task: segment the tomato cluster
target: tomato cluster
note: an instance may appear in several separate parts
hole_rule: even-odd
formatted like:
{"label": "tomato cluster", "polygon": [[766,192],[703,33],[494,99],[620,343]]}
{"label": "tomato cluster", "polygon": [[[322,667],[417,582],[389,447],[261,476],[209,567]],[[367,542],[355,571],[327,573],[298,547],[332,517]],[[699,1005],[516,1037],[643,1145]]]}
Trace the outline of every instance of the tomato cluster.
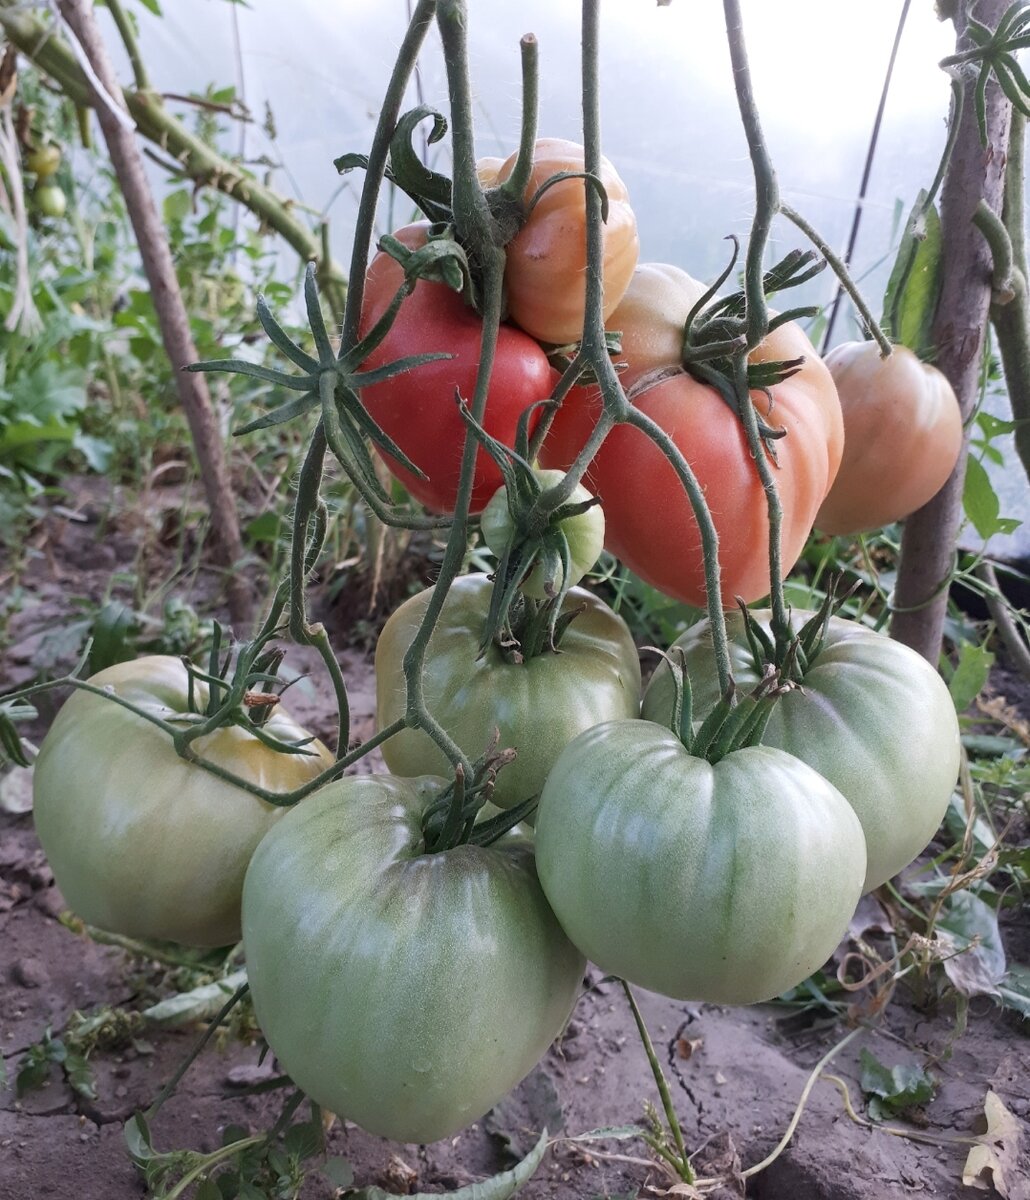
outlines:
{"label": "tomato cluster", "polygon": [[[640,427],[617,424],[594,455],[581,486],[556,508],[541,501],[583,451],[604,409],[599,384],[583,381],[566,394],[532,464],[527,446],[558,378],[547,350],[580,338],[585,306],[585,193],[582,175],[583,150],[560,140],[540,141],[519,229],[506,246],[507,310],[490,379],[469,506],[498,561],[497,578],[473,573],[410,598],[389,617],[376,648],[377,714],[389,774],[336,779],[285,812],[177,757],[165,732],[95,692],[75,694],[55,722],[36,765],[37,828],[68,901],[91,923],[132,935],[218,945],[242,935],[257,1018],[282,1067],[318,1102],[384,1136],[419,1142],[447,1136],[480,1116],[531,1068],[569,1018],[588,955],[604,969],[671,996],[737,1004],[763,1001],[798,983],[833,953],[862,894],[904,868],[934,835],[958,768],[958,722],[941,678],[915,653],[856,623],[797,613],[786,631],[763,612],[727,617],[732,673],[739,701],[722,696],[711,623],[692,626],[641,697],[638,653],[624,621],[598,597],[576,586],[604,546],[663,592],[701,607],[708,600],[698,520],[669,461]],[[760,600],[771,589],[767,495],[739,413],[710,378],[691,374],[684,350],[705,288],[675,266],[637,263],[637,229],[622,180],[605,160],[604,314],[631,403],[676,445],[698,480],[718,534],[722,605]],[[841,350],[824,364],[796,323],[783,322],[750,352],[754,407],[777,446],[761,448],[781,499],[783,570],[794,564],[813,526],[844,532],[911,512],[938,478],[870,488],[864,462],[865,422],[903,424],[900,398],[877,399],[880,387],[932,391],[926,371],[903,350],[882,364],[867,347]],[[422,223],[401,228],[368,267],[360,332],[365,337],[395,308],[394,320],[360,369],[369,372],[411,356],[434,356],[360,387],[361,403],[418,471],[385,456],[386,465],[425,507],[454,511],[468,423],[456,400],[472,396],[481,356],[482,320],[467,297],[436,278],[407,279],[401,259],[441,234]],[[316,742],[302,755],[282,753],[242,722],[215,732],[195,748],[247,781],[283,793],[321,773],[335,760]],[[149,659],[100,674],[92,684],[167,720],[189,720],[197,700],[178,661]],[[920,401],[917,438],[947,409],[947,455],[960,433],[942,394]],[[515,158],[479,167],[487,189],[502,189]],[[429,613],[433,620],[421,672],[412,681],[410,661]],[[278,709],[278,742],[307,741]],[[677,662],[689,679],[692,713],[685,716]],[[514,824],[539,795],[534,831]],[[512,821],[475,812],[485,796]],[[413,691],[432,719],[411,717]]]}

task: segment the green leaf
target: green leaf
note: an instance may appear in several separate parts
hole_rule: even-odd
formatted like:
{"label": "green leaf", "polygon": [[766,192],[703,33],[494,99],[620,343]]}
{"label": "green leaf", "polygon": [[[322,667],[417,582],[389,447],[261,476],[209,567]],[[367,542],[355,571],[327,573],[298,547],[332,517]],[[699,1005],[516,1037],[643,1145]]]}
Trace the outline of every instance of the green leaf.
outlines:
{"label": "green leaf", "polygon": [[936,928],[937,942],[947,955],[942,964],[951,983],[962,994],[968,996],[983,994],[998,996],[998,984],[1006,973],[1006,958],[995,909],[974,893],[963,890],[946,897]]}
{"label": "green leaf", "polygon": [[16,1090],[16,1096],[20,1098],[29,1092],[40,1088],[49,1079],[52,1063],[48,1058],[41,1056],[34,1056],[30,1054],[17,1073],[15,1082]]}
{"label": "green leaf", "polygon": [[85,434],[76,429],[72,441],[72,447],[83,455],[90,469],[98,473],[103,473],[108,469],[114,452],[114,448],[111,442],[103,438]]}
{"label": "green leaf", "polygon": [[163,16],[163,14],[158,0],[138,0],[148,11],[157,16]]}
{"label": "green leaf", "polygon": [[187,992],[173,995],[146,1009],[141,1013],[145,1020],[158,1025],[173,1026],[214,1018],[232,994],[246,982],[246,971],[241,970],[213,983],[200,986]]}
{"label": "green leaf", "polygon": [[933,205],[924,210],[927,193],[920,191],[907,222],[888,284],[884,301],[884,319],[895,341],[906,346],[922,357],[927,357],[933,352],[932,325],[940,288],[941,231],[939,214]]}
{"label": "green leaf", "polygon": [[323,1165],[322,1170],[332,1184],[338,1189],[342,1189],[350,1187],[354,1179],[354,1171],[349,1161],[339,1156],[330,1156]]}
{"label": "green leaf", "polygon": [[984,466],[976,457],[970,457],[967,461],[963,498],[964,511],[982,539],[987,540],[996,533],[1010,533],[1022,523],[1014,518],[1000,518],[1000,502]]}
{"label": "green leaf", "polygon": [[1014,420],[1006,420],[999,418],[983,409],[976,413],[976,422],[981,428],[987,440],[992,440],[999,436],[1015,432],[1021,422]]}
{"label": "green leaf", "polygon": [[873,1120],[883,1120],[899,1115],[907,1108],[928,1103],[932,1099],[936,1086],[936,1079],[920,1067],[908,1065],[897,1065],[889,1069],[866,1049],[862,1049],[860,1059],[862,1070],[860,1083],[863,1093],[870,1098],[867,1111]]}
{"label": "green leaf", "polygon": [[155,1156],[155,1152],[147,1123],[142,1113],[136,1113],[125,1124],[123,1132],[130,1156],[137,1165],[142,1165]]}
{"label": "green leaf", "polygon": [[963,644],[960,649],[958,662],[948,685],[956,710],[960,714],[966,711],[974,701],[988,681],[990,670],[995,661],[995,655],[981,645]]}
{"label": "green leaf", "polygon": [[321,1122],[313,1120],[304,1123],[294,1124],[287,1129],[284,1138],[284,1145],[287,1152],[301,1160],[313,1157],[322,1151],[324,1143]]}
{"label": "green leaf", "polygon": [[1030,1018],[1030,968],[1019,964],[1013,964],[998,984],[998,993],[1004,1006],[1019,1012],[1025,1018]]}
{"label": "green leaf", "polygon": [[92,675],[113,665],[129,660],[135,656],[135,651],[129,639],[137,615],[120,601],[110,601],[102,607],[93,624],[90,635],[92,642],[90,649],[88,673]]}
{"label": "green leaf", "polygon": [[69,1051],[64,1062],[63,1067],[68,1083],[74,1092],[89,1100],[96,1100],[97,1096],[93,1072],[86,1058],[81,1054]]}
{"label": "green leaf", "polygon": [[[548,1136],[545,1130],[529,1153],[511,1169],[448,1193],[417,1193],[412,1200],[431,1200],[435,1196],[445,1195],[454,1200],[508,1200],[537,1170],[548,1147]],[[347,1193],[348,1200],[393,1200],[394,1194],[373,1186]]]}
{"label": "green leaf", "polygon": [[163,203],[164,222],[169,225],[181,222],[190,214],[192,207],[192,198],[190,192],[184,188],[167,194]]}
{"label": "green leaf", "polygon": [[223,1194],[217,1183],[210,1179],[205,1179],[198,1187],[194,1195],[194,1200],[223,1200]]}

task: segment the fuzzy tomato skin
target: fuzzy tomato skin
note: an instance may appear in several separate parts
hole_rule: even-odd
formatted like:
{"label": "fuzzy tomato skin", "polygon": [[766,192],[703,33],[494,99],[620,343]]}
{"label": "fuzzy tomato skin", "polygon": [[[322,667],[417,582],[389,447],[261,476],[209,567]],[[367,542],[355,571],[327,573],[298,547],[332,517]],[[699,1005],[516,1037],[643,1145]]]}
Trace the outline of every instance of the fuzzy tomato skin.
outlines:
{"label": "fuzzy tomato skin", "polygon": [[[382,456],[393,475],[430,511],[451,512],[455,507],[466,428],[455,401],[456,390],[471,405],[480,358],[483,322],[459,295],[442,283],[420,280],[405,301],[384,340],[366,359],[361,369],[371,370],[410,355],[442,351],[453,357],[427,363],[399,376],[362,388],[359,395],[368,412],[429,479],[421,479],[386,455]],[[555,374],[541,348],[521,330],[501,325],[483,423],[488,433],[509,447],[514,445],[518,420],[524,409],[549,396]],[[367,274],[359,333],[364,337],[387,308],[404,280],[402,267],[384,251],[374,257]],[[470,512],[478,513],[503,482],[499,469],[483,448],[478,449]],[[393,236],[411,250],[425,245],[427,222],[400,228]],[[529,427],[532,432],[539,417],[534,416]]]}
{"label": "fuzzy tomato skin", "polygon": [[[584,322],[586,290],[586,207],[584,179],[576,178],[555,183],[540,197],[520,231],[506,247],[505,281],[511,319],[535,338],[547,343],[563,344],[581,340]],[[599,175],[608,195],[609,211],[602,232],[603,313],[606,318],[614,310],[626,290],[638,258],[639,246],[636,223],[625,185],[610,162],[602,156]],[[584,171],[584,147],[560,138],[540,138],[535,145],[533,167],[524,197],[527,204],[549,177],[565,171]],[[488,183],[504,184],[515,165],[517,153],[495,168],[493,159],[480,162],[480,179]]]}
{"label": "fuzzy tomato skin", "polygon": [[488,847],[464,846],[431,855],[421,853],[421,814],[444,785],[440,779],[400,779],[381,775],[345,778],[319,790],[280,822],[254,855],[244,886],[243,917],[248,974],[257,1017],[270,1045],[293,1080],[318,1103],[374,1133],[403,1142],[431,1142],[450,1135],[477,1119],[531,1070],[566,1023],[577,995],[586,963],[561,930],[541,891],[530,846],[516,837]]}
{"label": "fuzzy tomato skin", "polygon": [[[599,504],[587,510],[561,521],[561,528],[568,543],[570,563],[569,586],[575,586],[597,562],[604,545],[604,514]],[[502,488],[491,499],[482,513],[481,528],[487,546],[499,558],[512,535],[513,521],[508,506],[506,488]],[[546,599],[544,565],[538,561],[520,585],[524,594],[541,601]],[[563,472],[537,469],[536,474],[545,490],[557,485],[563,478]],[[569,498],[569,504],[581,503],[591,499],[590,493],[581,484],[576,486]],[[554,583],[559,588],[563,581],[559,577]]]}
{"label": "fuzzy tomato skin", "polygon": [[962,447],[963,425],[959,404],[947,378],[935,367],[922,363],[910,349],[897,345],[888,359],[882,359],[876,342],[851,342],[834,347],[824,360],[836,384],[844,416],[846,443],[840,470],[817,515],[815,527],[828,534],[848,534],[876,529],[910,515],[933,497],[951,475]]}
{"label": "fuzzy tomato skin", "polygon": [[[549,769],[565,745],[581,731],[601,721],[639,715],[640,666],[636,648],[623,620],[585,589],[571,589],[562,611],[583,605],[586,609],[569,624],[557,653],[546,652],[520,664],[507,662],[492,644],[482,658],[477,657],[493,585],[484,574],[458,577],[448,594],[428,648],[423,683],[426,706],[473,762],[484,752],[498,729],[501,748],[515,747],[516,761],[500,770],[491,800],[501,808],[510,808],[540,792]],[[402,660],[419,627],[432,594],[430,589],[410,598],[387,620],[376,648],[377,725],[383,729],[406,711]],[[382,755],[393,774],[410,777],[448,770],[446,759],[428,736],[420,730],[404,729],[383,744]]]}
{"label": "fuzzy tomato skin", "polygon": [[[910,863],[932,838],[944,817],[958,774],[960,746],[958,720],[948,689],[936,671],[912,649],[853,621],[832,618],[822,650],[811,661],[800,687],[777,699],[762,742],[795,755],[827,778],[853,806],[863,827],[869,857],[863,891],[877,887]],[[708,621],[702,621],[677,639],[692,686],[696,719],[702,719],[718,699],[718,681]],[[738,613],[727,616],[732,676],[745,691],[758,682],[759,675],[745,637],[742,619]],[[664,663],[655,673],[645,695],[643,713],[649,720],[664,721],[671,712],[674,686]],[[758,610],[751,615],[769,632],[771,613]],[[812,613],[795,612],[791,623],[798,629]]]}
{"label": "fuzzy tomato skin", "polygon": [[732,752],[714,766],[691,755],[668,729],[644,720],[598,724],[571,742],[550,772],[537,813],[535,845],[540,881],[559,920],[573,942],[603,970],[670,997],[724,1004],[748,1004],[770,999],[800,982],[828,958],[843,936],[858,901],[865,869],[865,850],[861,827],[852,809],[831,784],[793,756],[762,746]]}
{"label": "fuzzy tomato skin", "polygon": [[[737,595],[749,603],[769,593],[769,533],[766,497],[741,422],[716,391],[682,372],[639,393],[632,403],[667,432],[690,464],[706,497],[718,535],[723,607],[732,607]],[[601,500],[606,516],[606,547],[646,581],[668,595],[702,608],[706,602],[700,532],[678,477],[662,452],[639,430],[623,424],[610,432],[583,480]],[[784,573],[795,564],[837,470],[843,448],[843,422],[833,380],[801,328],[791,322],[777,329],[751,354],[752,362],[805,358],[798,373],[771,389],[772,401],[762,392],[751,392],[759,414],[769,423],[788,432],[776,442],[777,463],[771,464],[783,511],[781,550]],[[602,411],[597,387],[573,389],[556,415],[539,457],[543,466],[567,469],[589,437]],[[627,391],[645,373],[626,355],[629,366],[622,379]],[[646,368],[663,365],[651,356]],[[617,328],[618,312],[608,323]]]}
{"label": "fuzzy tomato skin", "polygon": [[[221,946],[239,941],[241,888],[248,861],[259,841],[285,811],[179,757],[164,732],[116,703],[76,690],[62,707],[42,745],[34,770],[34,817],[39,837],[68,906],[89,924],[131,937],[170,940],[196,946]],[[197,752],[258,786],[283,793],[298,788],[332,764],[334,756],[317,740],[306,755],[278,753],[241,728],[231,725],[195,742]],[[88,681],[169,720],[188,711],[186,669],[178,658],[151,656],[107,668]],[[276,739],[292,741],[309,736],[278,706],[264,727]],[[197,699],[205,703],[207,685],[197,684]]]}

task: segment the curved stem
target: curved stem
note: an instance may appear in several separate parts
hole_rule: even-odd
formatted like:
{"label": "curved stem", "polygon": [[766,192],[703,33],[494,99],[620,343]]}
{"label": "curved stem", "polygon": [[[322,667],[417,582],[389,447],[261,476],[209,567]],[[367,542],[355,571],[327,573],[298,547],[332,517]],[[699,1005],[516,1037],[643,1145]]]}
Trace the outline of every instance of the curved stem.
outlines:
{"label": "curved stem", "polygon": [[724,0],[725,19],[736,92],[754,174],[756,193],[756,206],[745,261],[745,288],[748,350],[756,347],[765,336],[768,328],[768,311],[763,282],[763,261],[772,221],[780,206],[779,191],[774,169],[765,143],[754,98],[744,36],[739,0]]}
{"label": "curved stem", "polygon": [[522,118],[520,140],[516,161],[508,178],[501,187],[501,192],[513,202],[521,205],[532,172],[537,131],[539,99],[538,43],[534,34],[528,33],[520,41],[522,65]]}
{"label": "curved stem", "polygon": [[151,86],[132,26],[122,9],[121,0],[107,0],[107,6],[114,20],[129,59],[137,89],[141,91],[149,91]]}
{"label": "curved stem", "polygon": [[781,545],[783,510],[767,453],[760,434],[755,407],[747,386],[747,366],[744,360],[734,359],[734,369],[737,394],[744,397],[740,413],[753,459],[766,497],[769,523],[769,551],[770,593],[774,632],[779,643],[781,634],[789,634],[789,617],[785,601],[782,574],[782,550]]}
{"label": "curved stem", "polygon": [[[493,241],[493,222],[476,170],[473,130],[471,85],[468,77],[466,36],[468,15],[464,0],[446,0],[438,6],[437,21],[444,47],[450,103],[454,158],[453,211],[459,238],[482,269],[482,341],[471,411],[478,425],[483,421],[501,317],[504,252]],[[459,765],[467,780],[475,777],[471,761],[426,708],[422,679],[426,652],[451,584],[460,570],[467,551],[469,514],[479,444],[470,429],[466,429],[453,521],[435,585],[420,626],[403,658],[407,700],[406,724],[426,732],[456,769]]]}
{"label": "curved stem", "polygon": [[892,344],[884,333],[858,288],[852,279],[848,270],[846,259],[839,258],[814,227],[798,212],[785,202],[781,202],[779,212],[801,230],[823,256],[839,280],[838,296],[845,291],[854,304],[867,328],[878,343],[883,357],[888,357],[892,352]]}

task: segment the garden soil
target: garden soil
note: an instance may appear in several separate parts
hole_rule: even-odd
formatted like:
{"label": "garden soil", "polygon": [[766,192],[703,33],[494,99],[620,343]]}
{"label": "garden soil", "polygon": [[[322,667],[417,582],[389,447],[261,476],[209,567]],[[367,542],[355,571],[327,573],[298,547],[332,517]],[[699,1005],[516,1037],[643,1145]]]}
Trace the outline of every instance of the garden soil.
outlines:
{"label": "garden soil", "polygon": [[[921,1010],[912,990],[900,984],[882,1013],[844,1047],[811,1090],[790,1144],[769,1166],[743,1181],[741,1172],[765,1159],[782,1138],[819,1060],[852,1030],[845,1016],[773,1006],[738,1009],[677,1002],[640,992],[641,1008],[671,1086],[671,1095],[699,1174],[716,1181],[706,1195],[763,1200],[882,1200],[926,1196],[962,1200],[988,1194],[997,1177],[985,1172],[976,1190],[960,1183],[970,1140],[984,1130],[984,1101],[990,1089],[1013,1116],[990,1148],[1003,1172],[1009,1200],[1030,1200],[1030,1038],[1017,1017],[983,996],[972,1000],[964,1029],[952,1001]],[[171,978],[119,948],[95,942],[61,922],[65,907],[34,834],[30,813],[0,813],[0,1038],[7,1083],[0,1090],[0,1199],[127,1200],[147,1195],[141,1177],[128,1159],[122,1127],[132,1114],[147,1107],[194,1043],[198,1029],[145,1030],[132,1041],[97,1048],[89,1057],[96,1081],[96,1100],[75,1095],[55,1067],[47,1084],[16,1098],[14,1081],[24,1054],[49,1028],[58,1033],[74,1011],[89,1013],[103,1006],[138,1008]],[[556,1138],[535,1176],[519,1193],[528,1200],[562,1200],[691,1194],[675,1188],[641,1140],[573,1140],[590,1130],[646,1124],[645,1105],[661,1103],[621,987],[590,968],[570,1025],[527,1081],[483,1120],[453,1139],[427,1146],[391,1144],[339,1119],[327,1130],[327,1152],[350,1162],[356,1186],[373,1184],[398,1193],[453,1191],[510,1167],[545,1125]],[[257,1045],[229,1040],[198,1058],[152,1124],[157,1148],[215,1150],[229,1124],[257,1133],[279,1114],[282,1094],[244,1091],[273,1071]],[[139,546],[138,538],[109,531],[97,560],[96,528],[69,521],[51,532],[33,570],[32,602],[10,626],[10,647],[0,668],[3,691],[32,674],[41,647],[40,629],[71,620],[70,578],[78,595],[100,595],[118,561]],[[933,1099],[906,1119],[870,1125],[859,1083],[863,1050],[885,1064],[927,1067],[938,1082]],[[368,658],[350,648],[340,655],[350,684],[356,737],[371,732],[375,685]],[[291,690],[291,710],[320,735],[331,733],[331,699],[315,671]],[[1003,931],[1011,958],[1030,962],[1030,922],[1025,911],[1008,916]],[[337,1194],[315,1161],[300,1196],[320,1200]],[[881,913],[867,900],[852,933],[873,937]],[[294,670],[314,669],[311,658],[290,652]],[[854,993],[855,1005],[869,1004],[873,988]]]}

